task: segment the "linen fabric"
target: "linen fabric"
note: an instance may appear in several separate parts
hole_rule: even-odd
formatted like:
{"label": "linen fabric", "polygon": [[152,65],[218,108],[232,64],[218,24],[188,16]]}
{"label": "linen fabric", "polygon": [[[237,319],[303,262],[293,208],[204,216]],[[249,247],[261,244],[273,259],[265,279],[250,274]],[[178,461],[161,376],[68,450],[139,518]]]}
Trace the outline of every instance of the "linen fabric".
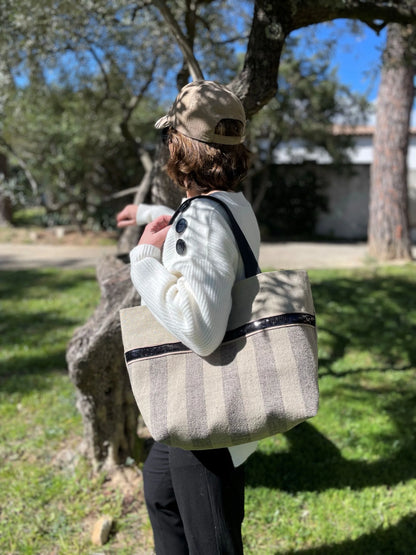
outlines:
{"label": "linen fabric", "polygon": [[[228,322],[228,332],[220,348],[209,356],[199,356],[177,341],[178,334],[170,335],[164,326],[147,326],[150,338],[143,331],[138,342],[137,328],[140,324],[149,321],[146,306],[122,311],[123,339],[131,382],[142,414],[153,436],[159,441],[189,449],[202,449],[238,445],[286,430],[316,413],[318,401],[317,372],[317,349],[313,302],[306,272],[275,272],[260,275],[238,282],[233,289],[233,309]],[[140,384],[135,384],[135,375],[140,369]],[[153,390],[158,398],[150,398]]]}
{"label": "linen fabric", "polygon": [[[204,449],[226,447],[247,443],[288,430],[300,422],[315,415],[318,409],[317,348],[313,303],[306,271],[281,271],[261,274],[237,283],[233,291],[233,310],[230,317],[229,330],[245,329],[247,322],[255,323],[250,332],[227,342],[227,336],[219,349],[205,357],[200,357],[181,343],[153,318],[146,307],[137,307],[121,311],[123,340],[131,384],[142,415],[153,437],[158,441],[185,449]],[[143,333],[136,334],[140,322],[147,325]]]}

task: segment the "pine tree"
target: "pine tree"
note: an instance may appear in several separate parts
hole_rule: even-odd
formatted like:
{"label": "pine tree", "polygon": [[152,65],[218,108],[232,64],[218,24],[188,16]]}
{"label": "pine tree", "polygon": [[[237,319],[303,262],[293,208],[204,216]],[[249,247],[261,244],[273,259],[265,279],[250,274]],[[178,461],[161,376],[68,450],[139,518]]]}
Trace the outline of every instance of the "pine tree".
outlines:
{"label": "pine tree", "polygon": [[383,65],[377,103],[377,114],[374,138],[374,156],[371,174],[371,180],[368,237],[369,251],[370,255],[380,260],[411,259],[411,247],[408,216],[407,157],[409,134],[409,123],[414,94],[413,81],[415,70],[411,57],[412,40],[415,34],[411,27],[390,23],[383,59]]}

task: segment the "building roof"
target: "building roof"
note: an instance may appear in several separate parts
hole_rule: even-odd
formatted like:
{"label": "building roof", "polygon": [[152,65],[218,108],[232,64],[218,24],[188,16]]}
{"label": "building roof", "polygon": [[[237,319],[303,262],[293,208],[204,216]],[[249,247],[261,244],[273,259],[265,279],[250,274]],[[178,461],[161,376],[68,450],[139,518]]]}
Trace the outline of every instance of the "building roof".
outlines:
{"label": "building roof", "polygon": [[[334,124],[333,129],[333,134],[336,135],[364,136],[373,136],[375,129],[375,125],[359,125],[355,126]],[[416,128],[412,126],[409,130],[411,135],[416,135]]]}
{"label": "building roof", "polygon": [[[373,158],[373,138],[375,126],[357,126],[335,125],[333,128],[334,135],[350,135],[354,139],[354,146],[347,151],[352,164],[358,164],[371,165]],[[303,142],[298,139],[279,145],[274,154],[275,162],[281,164],[298,164],[307,161],[311,161],[321,165],[332,164],[332,159],[326,150],[321,147],[316,147],[312,149],[307,148]],[[410,128],[410,140],[409,140],[407,161],[409,170],[416,171],[416,127]]]}

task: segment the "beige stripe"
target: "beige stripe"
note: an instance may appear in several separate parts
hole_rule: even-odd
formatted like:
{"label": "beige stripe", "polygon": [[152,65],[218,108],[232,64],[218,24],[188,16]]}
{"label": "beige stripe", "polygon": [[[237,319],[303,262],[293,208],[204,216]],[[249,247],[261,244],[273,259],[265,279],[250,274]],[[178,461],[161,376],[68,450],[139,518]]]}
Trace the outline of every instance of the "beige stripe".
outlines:
{"label": "beige stripe", "polygon": [[182,418],[182,424],[179,428],[175,424],[178,414],[186,415],[186,397],[185,393],[186,389],[186,375],[185,368],[186,362],[185,355],[166,356],[168,363],[168,382],[167,387],[168,391],[167,414],[167,427],[171,435],[175,436],[179,434],[186,437],[188,434],[186,418]]}
{"label": "beige stripe", "polygon": [[193,448],[198,449],[212,447],[209,438],[209,431],[207,426],[206,413],[206,404],[204,386],[204,373],[203,364],[204,362],[202,358],[193,353],[189,353],[186,357],[186,390],[185,388],[187,422],[189,434],[194,438],[193,442]]}
{"label": "beige stripe", "polygon": [[132,362],[127,366],[128,370],[132,389],[140,412],[145,422],[150,431],[151,424],[150,419],[150,398],[149,391],[150,393],[149,372],[149,361]]}
{"label": "beige stripe", "polygon": [[206,400],[207,418],[207,426],[211,433],[214,445],[227,444],[229,441],[229,435],[227,427],[227,415],[224,400],[222,368],[221,369],[219,358],[214,351],[214,354],[208,357],[212,365],[210,366],[204,363],[203,367],[204,375],[204,384]]}
{"label": "beige stripe", "polygon": [[236,342],[232,342],[224,346],[221,350],[221,358],[223,365],[223,388],[229,429],[233,431],[231,438],[231,443],[236,444],[249,442],[252,438],[249,434],[249,429],[243,401],[238,364],[236,357],[242,344],[246,344],[244,338]]}
{"label": "beige stripe", "polygon": [[317,354],[316,333],[316,329],[303,326],[299,326],[288,329],[288,335],[291,342],[293,355],[295,360],[301,385],[301,389],[306,410],[306,416],[310,417],[316,414],[318,407],[319,393],[317,379]]}
{"label": "beige stripe", "polygon": [[288,335],[288,331],[285,327],[268,333],[276,334],[271,342],[272,348],[276,362],[283,402],[287,416],[288,421],[294,420],[293,425],[302,420],[306,411],[303,398],[296,361],[292,352],[292,346]]}
{"label": "beige stripe", "polygon": [[[265,411],[267,415],[267,425],[266,429],[269,436],[279,432],[286,430],[285,414],[280,385],[280,381],[272,348],[270,334],[266,332],[254,335],[251,339],[253,343],[256,355],[256,367],[259,379]],[[262,439],[259,433],[254,439]]]}
{"label": "beige stripe", "polygon": [[244,406],[250,433],[263,426],[266,418],[265,414],[264,405],[262,401],[262,393],[259,381],[258,373],[256,370],[256,358],[254,346],[252,340],[248,339],[244,350],[239,352],[237,359],[237,364],[239,369],[240,381]]}
{"label": "beige stripe", "polygon": [[147,307],[142,306],[128,308],[120,310],[121,329],[124,348],[125,352],[135,348],[140,348],[167,343],[176,343],[178,340],[163,327],[154,317]]}
{"label": "beige stripe", "polygon": [[161,357],[160,359],[149,359],[150,399],[150,417],[153,437],[158,441],[164,441],[168,437],[167,420],[168,385],[167,357]]}

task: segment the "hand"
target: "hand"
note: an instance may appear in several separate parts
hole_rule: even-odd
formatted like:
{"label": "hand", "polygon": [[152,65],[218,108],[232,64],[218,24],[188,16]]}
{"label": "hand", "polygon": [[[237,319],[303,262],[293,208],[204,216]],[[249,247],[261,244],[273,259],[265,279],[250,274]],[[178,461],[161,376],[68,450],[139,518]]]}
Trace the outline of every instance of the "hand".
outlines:
{"label": "hand", "polygon": [[146,226],[142,235],[139,242],[139,245],[143,244],[152,245],[158,248],[162,248],[168,232],[170,228],[169,222],[172,216],[166,215],[162,215],[157,218]]}
{"label": "hand", "polygon": [[137,225],[136,218],[138,207],[139,206],[132,204],[125,206],[122,211],[118,213],[116,218],[117,220],[117,227],[122,228],[134,225]]}

